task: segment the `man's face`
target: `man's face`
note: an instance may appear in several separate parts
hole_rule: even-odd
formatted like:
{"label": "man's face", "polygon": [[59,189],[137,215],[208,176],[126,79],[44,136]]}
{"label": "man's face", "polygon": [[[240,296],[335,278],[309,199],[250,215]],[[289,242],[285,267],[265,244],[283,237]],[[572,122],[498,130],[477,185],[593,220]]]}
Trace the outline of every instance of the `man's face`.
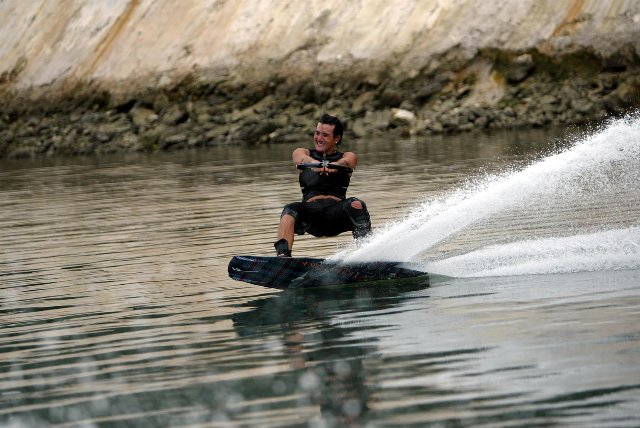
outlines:
{"label": "man's face", "polygon": [[339,141],[339,136],[338,138],[334,137],[333,130],[334,132],[335,125],[331,124],[326,124],[318,123],[314,135],[314,140],[315,148],[318,152],[323,153],[330,154],[334,152],[336,146]]}

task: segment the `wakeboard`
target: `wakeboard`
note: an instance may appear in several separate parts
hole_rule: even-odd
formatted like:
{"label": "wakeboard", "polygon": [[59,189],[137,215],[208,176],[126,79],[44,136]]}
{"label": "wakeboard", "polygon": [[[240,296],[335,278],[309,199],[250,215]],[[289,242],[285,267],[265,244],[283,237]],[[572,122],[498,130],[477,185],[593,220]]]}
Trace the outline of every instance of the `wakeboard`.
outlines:
{"label": "wakeboard", "polygon": [[283,289],[292,288],[304,288],[343,284],[349,284],[373,281],[421,277],[428,275],[424,272],[406,267],[400,262],[388,262],[384,261],[353,263],[343,263],[316,258],[253,256],[240,255],[232,257],[228,267],[228,273],[232,279],[271,288]]}

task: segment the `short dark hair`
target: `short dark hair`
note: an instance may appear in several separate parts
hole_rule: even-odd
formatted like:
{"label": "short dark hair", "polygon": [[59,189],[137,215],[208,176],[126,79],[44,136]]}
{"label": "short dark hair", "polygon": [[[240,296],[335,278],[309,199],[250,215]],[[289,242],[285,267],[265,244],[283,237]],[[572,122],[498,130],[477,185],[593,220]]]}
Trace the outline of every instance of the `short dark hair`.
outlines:
{"label": "short dark hair", "polygon": [[319,123],[325,124],[334,125],[334,131],[333,129],[334,138],[336,135],[340,136],[340,141],[339,139],[338,145],[342,143],[343,131],[344,130],[342,122],[336,117],[328,114],[324,114],[319,118]]}

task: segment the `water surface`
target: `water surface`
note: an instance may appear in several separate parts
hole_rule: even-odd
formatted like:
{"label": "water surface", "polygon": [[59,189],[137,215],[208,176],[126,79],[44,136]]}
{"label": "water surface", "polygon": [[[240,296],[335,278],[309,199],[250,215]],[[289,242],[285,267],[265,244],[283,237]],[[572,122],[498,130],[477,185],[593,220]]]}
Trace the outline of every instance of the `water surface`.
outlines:
{"label": "water surface", "polygon": [[353,141],[344,146],[361,156],[349,193],[367,201],[376,233],[371,242],[354,251],[348,234],[335,239],[298,238],[293,252],[298,256],[392,258],[416,263],[438,274],[427,280],[308,291],[277,292],[227,279],[226,266],[233,254],[272,254],[278,216],[283,205],[300,197],[289,154],[295,145],[217,147],[206,151],[3,163],[0,169],[0,424],[12,426],[422,426],[426,425],[479,426],[638,426],[640,422],[640,222],[638,120],[630,119],[587,136],[575,130],[520,131],[414,140]]}

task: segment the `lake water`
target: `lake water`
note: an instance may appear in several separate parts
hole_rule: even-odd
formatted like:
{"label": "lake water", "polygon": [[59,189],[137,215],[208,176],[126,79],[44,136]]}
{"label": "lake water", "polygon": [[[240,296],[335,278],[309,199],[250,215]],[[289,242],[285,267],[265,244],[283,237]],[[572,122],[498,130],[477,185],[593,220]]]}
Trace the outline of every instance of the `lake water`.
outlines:
{"label": "lake water", "polygon": [[[333,239],[297,238],[293,254],[356,260],[402,260],[435,274],[428,280],[280,292],[230,280],[225,269],[232,254],[273,254],[276,224],[283,204],[300,199],[296,173],[289,158],[294,145],[220,147],[194,152],[0,163],[0,425],[12,427],[162,426],[263,427],[298,426],[640,426],[640,119],[632,117],[586,133],[576,130],[534,130],[401,140],[345,141],[361,157],[349,193],[368,202],[375,232],[369,243],[355,249],[348,234]],[[301,136],[302,146],[312,137]]]}

